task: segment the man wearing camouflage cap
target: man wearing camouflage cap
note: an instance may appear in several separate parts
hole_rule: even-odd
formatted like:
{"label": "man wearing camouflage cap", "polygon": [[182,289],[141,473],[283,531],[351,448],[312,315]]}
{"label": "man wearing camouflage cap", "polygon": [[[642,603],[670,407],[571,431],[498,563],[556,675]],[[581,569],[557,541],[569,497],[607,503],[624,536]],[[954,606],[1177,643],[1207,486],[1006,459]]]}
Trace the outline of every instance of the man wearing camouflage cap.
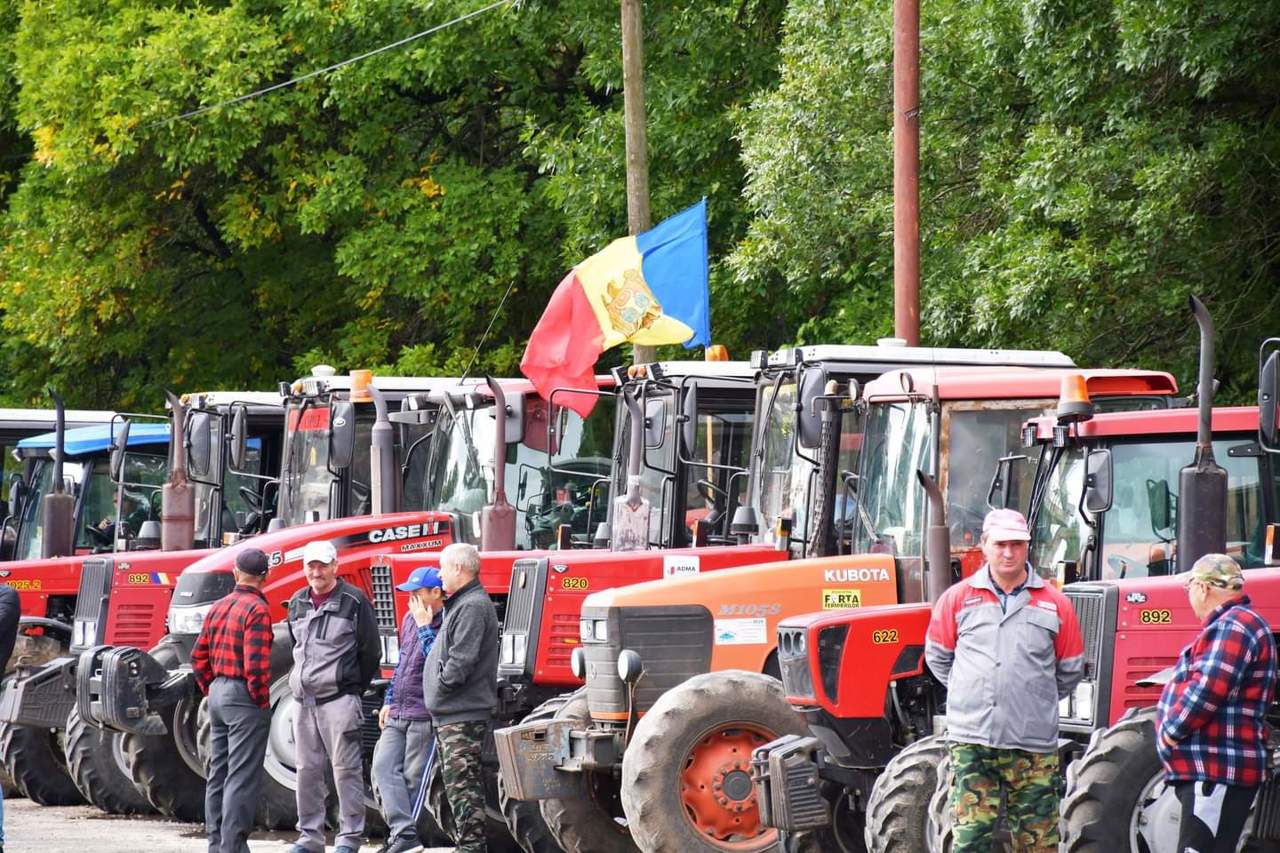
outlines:
{"label": "man wearing camouflage cap", "polygon": [[1165,686],[1157,710],[1157,746],[1167,780],[1182,804],[1178,851],[1234,851],[1258,789],[1266,773],[1266,738],[1263,719],[1273,697],[1277,674],[1275,645],[1269,625],[1250,605],[1241,567],[1225,554],[1208,554],[1196,560],[1184,584],[1193,610],[1202,623],[1200,635],[1181,652],[1173,677]]}

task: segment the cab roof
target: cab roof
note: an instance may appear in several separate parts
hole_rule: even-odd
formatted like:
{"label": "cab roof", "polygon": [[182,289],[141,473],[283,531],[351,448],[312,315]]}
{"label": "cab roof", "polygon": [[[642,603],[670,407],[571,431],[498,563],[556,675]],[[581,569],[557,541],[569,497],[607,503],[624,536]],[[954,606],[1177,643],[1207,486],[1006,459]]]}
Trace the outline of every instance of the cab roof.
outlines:
{"label": "cab roof", "polygon": [[643,365],[651,376],[683,377],[687,376],[715,378],[727,377],[742,378],[754,378],[755,372],[748,361],[719,361],[677,360],[675,361],[661,361]]}
{"label": "cab roof", "polygon": [[238,403],[259,407],[266,406],[283,408],[283,400],[278,391],[224,391],[187,392],[181,395],[181,400],[188,405],[201,405],[207,407],[223,407]]}
{"label": "cab roof", "polygon": [[[1152,435],[1184,434],[1193,438],[1198,428],[1198,410],[1192,406],[1177,409],[1104,413],[1095,415],[1092,419],[1075,424],[1074,431],[1080,439]],[[1225,407],[1213,408],[1211,416],[1211,430],[1215,433],[1242,432],[1254,432],[1258,429],[1259,409],[1255,407]],[[1052,415],[1030,419],[1027,423],[1035,428],[1037,440],[1052,440],[1057,420]]]}
{"label": "cab roof", "polygon": [[[68,457],[81,456],[106,450],[112,446],[113,435],[121,429],[114,424],[103,424],[67,430],[65,434],[65,452]],[[169,443],[170,425],[166,423],[131,423],[127,446],[165,445]],[[17,444],[17,453],[22,456],[34,456],[55,446],[56,432],[49,432],[23,439]]]}
{"label": "cab roof", "polygon": [[1074,367],[1074,361],[1064,353],[1057,351],[920,347],[904,346],[892,338],[873,346],[861,345],[818,345],[787,348],[766,354],[761,352],[752,355],[752,363],[762,367],[792,366],[809,362],[849,362],[873,365],[877,363],[896,365],[920,364],[931,365],[1001,365],[1035,367]]}
{"label": "cab roof", "polygon": [[[55,413],[53,409],[0,408],[0,428],[8,429],[28,427],[42,431],[53,427],[55,420]],[[115,415],[113,411],[99,410],[85,410],[67,409],[64,414],[67,425],[85,426],[97,423],[109,423]]]}
{"label": "cab roof", "polygon": [[987,400],[1059,397],[1063,376],[1083,375],[1090,395],[1096,397],[1137,396],[1169,396],[1177,394],[1177,385],[1172,375],[1161,371],[1114,369],[1039,369],[985,366],[981,367],[920,367],[890,371],[867,383],[862,394],[867,399],[879,398],[883,400],[906,399],[904,380],[919,394],[930,395],[935,385],[942,400]]}

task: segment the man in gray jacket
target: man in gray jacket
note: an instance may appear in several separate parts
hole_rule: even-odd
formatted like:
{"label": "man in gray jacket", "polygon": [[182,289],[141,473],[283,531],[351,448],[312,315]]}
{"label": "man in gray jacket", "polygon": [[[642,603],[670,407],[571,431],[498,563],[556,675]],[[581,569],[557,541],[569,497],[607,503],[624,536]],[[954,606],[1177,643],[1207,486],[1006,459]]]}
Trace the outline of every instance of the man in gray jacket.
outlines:
{"label": "man in gray jacket", "polygon": [[928,667],[947,689],[947,727],[952,769],[953,853],[988,853],[1004,790],[1006,815],[1015,849],[1029,853],[1056,853],[1058,846],[1058,699],[1070,694],[1083,676],[1083,644],[1073,605],[1053,584],[1045,582],[1027,562],[1030,534],[1023,514],[1008,508],[990,511],[984,522],[981,544],[986,563],[973,575],[949,588],[935,605],[925,641]]}
{"label": "man in gray jacket", "polygon": [[444,589],[449,596],[444,605],[444,622],[425,662],[423,684],[425,704],[435,724],[441,774],[456,829],[456,853],[486,853],[484,814],[484,786],[481,771],[481,750],[497,701],[497,671],[499,651],[499,628],[493,604],[479,579],[480,557],[475,546],[456,542],[440,552],[440,572]]}
{"label": "man in gray jacket", "polygon": [[293,643],[293,664],[288,681],[297,706],[294,724],[299,839],[290,853],[323,853],[327,767],[331,765],[339,804],[339,823],[334,853],[356,853],[363,841],[365,812],[361,731],[362,715],[361,696],[377,673],[381,657],[381,645],[372,605],[361,591],[337,577],[337,551],[331,542],[320,540],[309,542],[302,553],[307,586],[295,593],[288,602],[288,627]]}

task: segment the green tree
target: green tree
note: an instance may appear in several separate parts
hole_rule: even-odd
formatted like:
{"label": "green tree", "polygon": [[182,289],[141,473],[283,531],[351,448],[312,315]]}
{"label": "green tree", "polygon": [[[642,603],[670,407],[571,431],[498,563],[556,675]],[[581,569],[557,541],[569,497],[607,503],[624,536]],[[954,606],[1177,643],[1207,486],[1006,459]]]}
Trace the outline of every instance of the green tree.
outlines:
{"label": "green tree", "polygon": [[[34,148],[0,226],[0,276],[9,400],[36,400],[45,382],[56,382],[76,404],[154,406],[161,386],[266,385],[317,362],[446,375],[473,368],[514,373],[527,334],[568,266],[623,231],[620,45],[617,0],[571,0],[504,7],[396,50],[254,100],[177,121],[174,116],[315,70],[479,7],[477,2],[256,0],[170,5],[146,0],[53,0],[23,3],[12,46],[18,87],[12,115]],[[718,249],[733,245],[744,227],[738,200],[743,174],[733,136],[733,110],[772,79],[782,0],[715,1],[664,6],[646,21],[656,218],[710,194]],[[510,293],[482,353],[476,346],[502,298]]]}
{"label": "green tree", "polygon": [[[1173,369],[1188,386],[1197,341],[1185,307],[1188,293],[1206,297],[1220,330],[1220,374],[1231,398],[1246,399],[1256,379],[1257,338],[1277,328],[1277,128],[1273,119],[1280,90],[1280,5],[1216,0],[1025,0],[1015,3],[939,1],[922,5],[922,337],[935,344],[1063,348],[1084,364],[1132,364]],[[793,328],[798,339],[870,340],[892,329],[891,26],[889,3],[794,0],[787,13],[779,85],[754,103],[742,123],[752,222],[729,262],[737,302],[785,306],[780,333]],[[744,322],[764,328],[769,318],[755,315]]]}

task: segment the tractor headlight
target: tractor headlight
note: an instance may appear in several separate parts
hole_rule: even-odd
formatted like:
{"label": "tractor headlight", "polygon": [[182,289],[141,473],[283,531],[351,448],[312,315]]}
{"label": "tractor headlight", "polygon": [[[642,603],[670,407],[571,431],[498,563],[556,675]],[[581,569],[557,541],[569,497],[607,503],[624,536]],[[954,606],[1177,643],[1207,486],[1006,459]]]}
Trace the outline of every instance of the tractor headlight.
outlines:
{"label": "tractor headlight", "polygon": [[501,646],[500,651],[501,659],[501,663],[509,665],[514,664],[514,639],[513,635],[504,633],[501,638]]}
{"label": "tractor headlight", "polygon": [[85,648],[96,644],[98,620],[82,619],[76,619],[73,624],[72,641],[71,645],[78,648]]}
{"label": "tractor headlight", "polygon": [[519,666],[525,665],[527,654],[527,635],[523,634],[513,635],[512,664]]}
{"label": "tractor headlight", "polygon": [[608,624],[606,619],[587,619],[585,618],[580,620],[580,638],[582,642],[606,642],[608,639]]}
{"label": "tractor headlight", "polygon": [[168,625],[169,633],[175,634],[198,635],[201,631],[203,624],[215,601],[206,604],[191,606],[171,606],[168,615]]}

